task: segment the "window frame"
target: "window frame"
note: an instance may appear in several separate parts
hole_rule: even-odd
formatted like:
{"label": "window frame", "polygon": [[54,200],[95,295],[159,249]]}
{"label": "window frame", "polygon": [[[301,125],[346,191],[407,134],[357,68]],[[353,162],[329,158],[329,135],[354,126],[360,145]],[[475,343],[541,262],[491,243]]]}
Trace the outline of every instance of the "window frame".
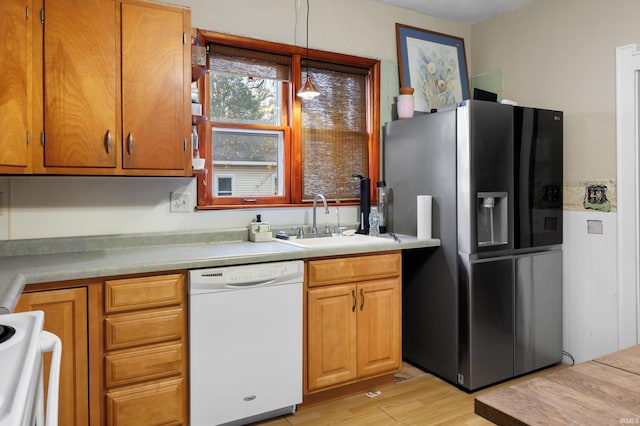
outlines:
{"label": "window frame", "polygon": [[[199,29],[196,34],[202,45],[213,43],[283,55],[291,56],[291,84],[285,85],[284,95],[288,97],[288,107],[286,111],[282,111],[284,128],[276,125],[279,130],[284,130],[284,193],[282,197],[263,197],[241,200],[243,197],[231,197],[227,200],[213,197],[213,170],[208,170],[211,166],[212,153],[211,144],[213,122],[202,120],[197,121],[200,144],[200,154],[207,160],[205,171],[197,174],[197,210],[222,209],[286,207],[310,206],[311,200],[302,200],[302,184],[301,103],[296,94],[305,79],[302,61],[307,59],[315,61],[334,63],[370,69],[367,87],[367,143],[369,176],[371,180],[371,202],[375,202],[375,185],[380,176],[380,61],[376,59],[366,58],[314,49],[272,42]],[[203,116],[209,116],[208,94],[209,86],[209,79],[206,73],[193,80],[198,82],[199,100],[203,107]],[[216,127],[243,128],[240,124],[215,123]],[[340,205],[357,205],[359,201],[351,200],[343,200]],[[274,126],[268,126],[268,130],[275,130]],[[336,200],[327,200],[332,203]]]}

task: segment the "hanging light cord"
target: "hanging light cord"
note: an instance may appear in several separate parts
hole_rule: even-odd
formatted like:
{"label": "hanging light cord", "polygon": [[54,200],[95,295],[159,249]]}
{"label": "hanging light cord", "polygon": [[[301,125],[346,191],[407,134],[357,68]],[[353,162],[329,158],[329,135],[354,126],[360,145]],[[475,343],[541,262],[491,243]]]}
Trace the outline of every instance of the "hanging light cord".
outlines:
{"label": "hanging light cord", "polygon": [[310,0],[307,0],[306,21],[306,75],[308,79],[309,73],[309,24],[310,4]]}
{"label": "hanging light cord", "polygon": [[309,21],[310,11],[309,0],[307,0],[306,25],[306,38],[307,36],[306,44],[306,80],[298,93],[298,96],[304,99],[310,99],[315,97],[320,94],[313,84],[311,80],[309,73],[309,33]]}

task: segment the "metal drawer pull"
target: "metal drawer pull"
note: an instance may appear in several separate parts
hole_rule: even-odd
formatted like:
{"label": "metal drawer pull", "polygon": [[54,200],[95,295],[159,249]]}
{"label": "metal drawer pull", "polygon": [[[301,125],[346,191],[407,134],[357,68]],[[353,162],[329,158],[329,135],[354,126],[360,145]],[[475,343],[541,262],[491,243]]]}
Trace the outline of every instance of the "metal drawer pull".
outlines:
{"label": "metal drawer pull", "polygon": [[108,130],[106,136],[106,152],[109,153],[110,153],[111,149],[111,141],[112,139],[110,130]]}
{"label": "metal drawer pull", "polygon": [[364,307],[365,299],[364,295],[364,291],[361,287],[360,291],[361,301],[360,310],[362,311]]}
{"label": "metal drawer pull", "polygon": [[132,133],[129,133],[128,138],[128,151],[130,155],[132,154],[133,144],[133,138]]}
{"label": "metal drawer pull", "polygon": [[352,295],[353,301],[352,312],[355,312],[357,302],[356,301],[356,295],[355,290],[352,290]]}

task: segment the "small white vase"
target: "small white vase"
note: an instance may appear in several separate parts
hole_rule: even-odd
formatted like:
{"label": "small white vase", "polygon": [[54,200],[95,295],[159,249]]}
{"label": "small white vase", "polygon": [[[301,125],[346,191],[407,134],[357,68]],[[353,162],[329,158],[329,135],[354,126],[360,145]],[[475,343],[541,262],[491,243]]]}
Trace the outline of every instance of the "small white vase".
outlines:
{"label": "small white vase", "polygon": [[397,97],[397,110],[398,118],[403,119],[409,118],[413,117],[414,113],[414,99],[413,95],[407,94],[402,94]]}

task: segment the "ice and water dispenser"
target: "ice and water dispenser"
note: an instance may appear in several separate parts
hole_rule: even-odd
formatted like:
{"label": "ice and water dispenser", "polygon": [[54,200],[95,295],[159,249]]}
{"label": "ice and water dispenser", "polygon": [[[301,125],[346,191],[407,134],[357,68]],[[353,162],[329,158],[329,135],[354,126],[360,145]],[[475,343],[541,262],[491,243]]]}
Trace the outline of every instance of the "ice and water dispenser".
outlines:
{"label": "ice and water dispenser", "polygon": [[508,244],[508,201],[507,192],[477,192],[476,214],[477,242],[479,248],[486,247],[504,245]]}

